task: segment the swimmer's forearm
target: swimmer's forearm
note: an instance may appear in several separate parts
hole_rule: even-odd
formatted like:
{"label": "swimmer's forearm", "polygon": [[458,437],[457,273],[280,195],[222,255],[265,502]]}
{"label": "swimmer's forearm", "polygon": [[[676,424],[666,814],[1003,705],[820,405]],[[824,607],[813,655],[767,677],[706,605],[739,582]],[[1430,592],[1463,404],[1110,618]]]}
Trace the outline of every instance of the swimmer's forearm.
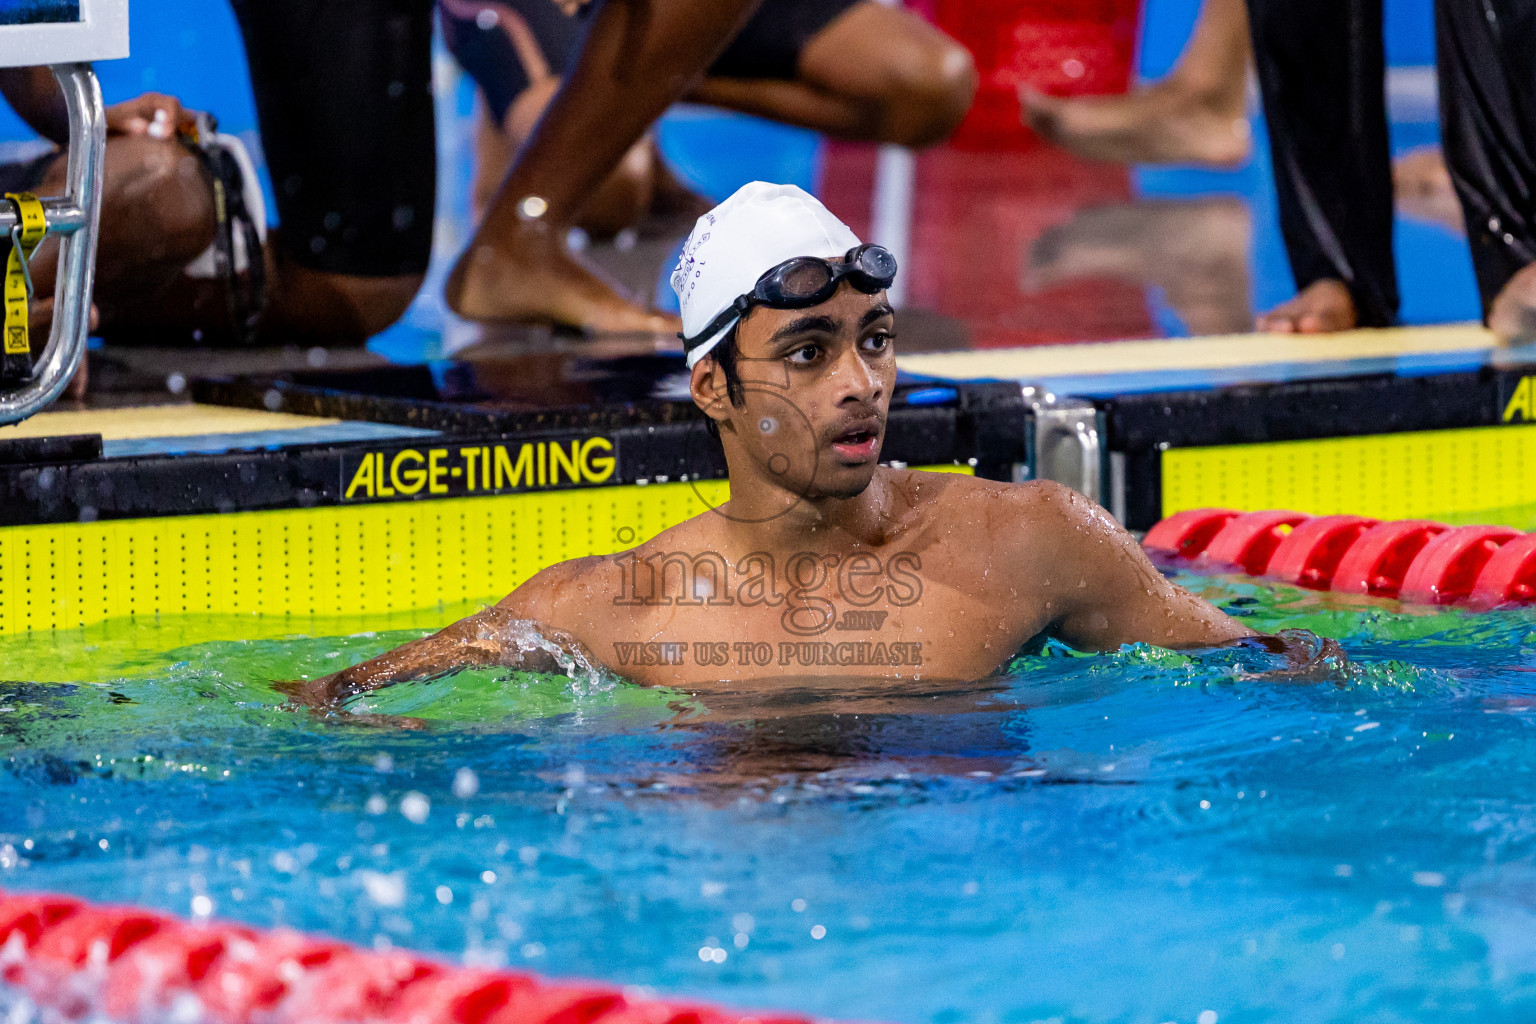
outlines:
{"label": "swimmer's forearm", "polygon": [[374,658],[322,678],[292,686],[290,691],[303,702],[311,705],[332,704],[358,694],[405,682],[429,680],[468,668],[502,666],[537,671],[559,670],[553,656],[542,650],[529,651],[504,641],[510,628],[521,622],[502,608],[493,607],[451,625],[433,635],[410,642]]}
{"label": "swimmer's forearm", "polygon": [[452,626],[440,633],[409,643],[377,657],[342,670],[330,677],[332,697],[342,697],[402,682],[427,680],[462,669],[497,663],[496,646],[486,641],[466,642]]}
{"label": "swimmer's forearm", "polygon": [[449,632],[453,627],[442,632],[407,644],[374,658],[321,678],[290,683],[280,687],[300,702],[313,707],[328,707],[358,694],[405,682],[433,679],[463,669],[496,662],[486,658],[487,651],[480,645],[467,646]]}
{"label": "swimmer's forearm", "polygon": [[1145,601],[1092,602],[1057,621],[1051,629],[1053,635],[1074,648],[1087,651],[1114,651],[1126,644],[1143,643],[1171,650],[1191,650],[1208,649],[1252,640],[1265,636],[1187,592],[1170,587],[1166,593],[1151,596]]}

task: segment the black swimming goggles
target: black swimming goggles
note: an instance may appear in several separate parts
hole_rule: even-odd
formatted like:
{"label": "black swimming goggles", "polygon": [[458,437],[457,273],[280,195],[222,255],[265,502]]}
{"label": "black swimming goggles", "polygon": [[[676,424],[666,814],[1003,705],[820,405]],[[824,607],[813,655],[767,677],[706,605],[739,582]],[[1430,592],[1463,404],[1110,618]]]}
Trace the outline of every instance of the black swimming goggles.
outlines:
{"label": "black swimming goggles", "polygon": [[799,309],[819,304],[831,298],[844,279],[865,294],[873,294],[891,286],[897,271],[897,261],[890,251],[876,244],[863,244],[848,251],[841,263],[817,257],[805,256],[792,258],[766,271],[757,281],[752,291],[739,297],[707,326],[691,338],[683,338],[685,350],[690,351],[707,341],[754,306],[761,305],[779,309]]}

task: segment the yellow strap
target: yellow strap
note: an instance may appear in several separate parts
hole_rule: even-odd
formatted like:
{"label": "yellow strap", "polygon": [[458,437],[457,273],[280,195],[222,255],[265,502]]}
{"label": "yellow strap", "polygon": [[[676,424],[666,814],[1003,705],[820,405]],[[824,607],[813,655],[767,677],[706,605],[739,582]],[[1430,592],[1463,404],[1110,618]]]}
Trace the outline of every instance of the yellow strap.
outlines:
{"label": "yellow strap", "polygon": [[4,323],[4,352],[8,354],[30,354],[29,319],[30,282],[27,265],[46,233],[46,221],[41,201],[32,193],[5,193],[4,197],[14,205],[20,222],[20,232],[13,232],[11,249],[7,260],[3,293],[5,310]]}

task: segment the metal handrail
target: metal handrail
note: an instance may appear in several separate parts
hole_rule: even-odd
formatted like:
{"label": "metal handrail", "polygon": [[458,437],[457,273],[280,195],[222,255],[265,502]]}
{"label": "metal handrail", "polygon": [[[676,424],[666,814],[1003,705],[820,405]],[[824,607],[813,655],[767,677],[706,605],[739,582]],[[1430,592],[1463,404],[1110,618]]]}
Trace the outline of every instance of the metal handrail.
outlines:
{"label": "metal handrail", "polygon": [[[49,232],[61,235],[52,326],[49,339],[30,381],[14,392],[0,392],[0,424],[11,424],[26,419],[56,399],[72,379],[84,356],[88,334],[100,215],[106,139],[105,110],[99,85],[90,64],[63,64],[50,67],[64,94],[70,127],[67,169],[67,196],[43,203]],[[0,215],[0,225],[7,229],[15,211]]]}
{"label": "metal handrail", "polygon": [[[82,209],[69,198],[61,197],[41,199],[45,215],[49,233],[59,235],[73,233],[85,225],[87,216],[86,211]],[[0,235],[8,236],[12,227],[18,219],[15,209],[8,206],[0,207]]]}

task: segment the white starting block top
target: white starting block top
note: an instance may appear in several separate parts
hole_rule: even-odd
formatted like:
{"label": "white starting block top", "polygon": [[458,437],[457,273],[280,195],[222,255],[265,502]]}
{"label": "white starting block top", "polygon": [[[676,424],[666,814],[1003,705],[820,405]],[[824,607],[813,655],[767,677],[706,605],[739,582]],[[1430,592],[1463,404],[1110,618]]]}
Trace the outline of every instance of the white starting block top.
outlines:
{"label": "white starting block top", "polygon": [[0,0],[0,67],[32,66],[87,62],[128,57],[129,52],[129,29],[128,0]]}

